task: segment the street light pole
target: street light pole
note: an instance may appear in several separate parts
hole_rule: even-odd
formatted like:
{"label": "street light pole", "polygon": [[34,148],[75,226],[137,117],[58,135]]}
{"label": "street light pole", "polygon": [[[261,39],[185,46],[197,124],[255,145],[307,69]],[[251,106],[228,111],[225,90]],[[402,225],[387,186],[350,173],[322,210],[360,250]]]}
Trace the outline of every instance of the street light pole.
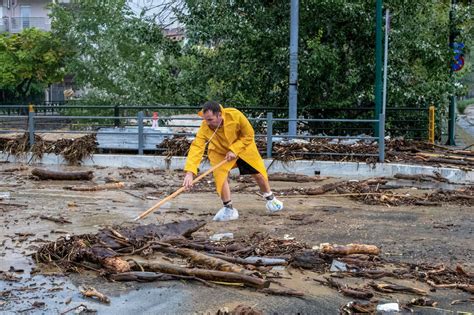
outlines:
{"label": "street light pole", "polygon": [[289,113],[288,132],[289,136],[296,136],[297,130],[297,97],[298,91],[297,87],[298,75],[298,40],[299,6],[299,0],[291,0],[290,29],[290,56],[289,93]]}
{"label": "street light pole", "polygon": [[[382,58],[383,60],[382,53],[383,53],[382,44],[383,39],[382,36],[382,25],[383,21],[382,8],[382,0],[376,0],[376,35],[375,42],[376,40],[375,57],[375,113],[375,119],[377,119],[381,113],[382,109]],[[377,122],[374,129],[376,137],[377,135],[378,137],[379,127]]]}

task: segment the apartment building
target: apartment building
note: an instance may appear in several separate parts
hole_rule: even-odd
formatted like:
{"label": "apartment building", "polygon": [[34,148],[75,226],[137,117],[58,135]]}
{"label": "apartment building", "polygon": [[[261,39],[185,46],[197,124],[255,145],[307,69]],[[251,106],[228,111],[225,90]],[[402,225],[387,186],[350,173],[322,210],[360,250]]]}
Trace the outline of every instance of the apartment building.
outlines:
{"label": "apartment building", "polygon": [[51,22],[48,16],[49,12],[48,5],[55,2],[64,3],[69,3],[69,0],[0,0],[0,32],[18,33],[25,28],[33,27],[48,31],[51,29]]}

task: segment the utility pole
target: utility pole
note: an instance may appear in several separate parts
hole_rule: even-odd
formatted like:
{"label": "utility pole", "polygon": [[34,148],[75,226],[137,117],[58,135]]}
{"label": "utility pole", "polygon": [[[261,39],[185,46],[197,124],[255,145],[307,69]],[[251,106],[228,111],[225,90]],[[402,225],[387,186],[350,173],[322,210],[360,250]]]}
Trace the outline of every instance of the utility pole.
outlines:
{"label": "utility pole", "polygon": [[290,56],[289,93],[289,113],[288,132],[289,136],[296,136],[297,130],[297,99],[298,89],[297,85],[298,77],[298,44],[299,4],[299,0],[291,0],[291,4],[290,25]]}
{"label": "utility pole", "polygon": [[[382,36],[382,25],[383,21],[382,8],[382,0],[376,0],[376,35],[375,42],[376,40],[375,55],[375,96],[375,111],[374,116],[377,120],[382,110],[382,54],[383,53],[382,44],[383,39]],[[374,128],[375,135],[377,138],[379,131],[379,127],[377,122]]]}

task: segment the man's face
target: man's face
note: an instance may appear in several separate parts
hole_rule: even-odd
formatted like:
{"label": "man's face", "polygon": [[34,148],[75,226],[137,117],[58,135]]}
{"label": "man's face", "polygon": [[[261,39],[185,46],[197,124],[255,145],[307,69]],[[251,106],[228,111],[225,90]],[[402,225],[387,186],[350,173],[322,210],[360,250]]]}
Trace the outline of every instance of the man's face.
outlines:
{"label": "man's face", "polygon": [[222,122],[222,117],[221,113],[214,114],[211,110],[209,110],[203,113],[203,118],[211,129],[215,129],[219,127]]}

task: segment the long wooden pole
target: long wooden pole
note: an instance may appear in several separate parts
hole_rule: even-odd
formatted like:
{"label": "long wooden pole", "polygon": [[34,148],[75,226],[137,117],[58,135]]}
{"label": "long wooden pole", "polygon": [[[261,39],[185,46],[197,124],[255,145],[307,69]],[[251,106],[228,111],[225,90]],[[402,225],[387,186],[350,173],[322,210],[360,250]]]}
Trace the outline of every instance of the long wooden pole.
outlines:
{"label": "long wooden pole", "polygon": [[[186,187],[181,187],[173,193],[160,201],[156,204],[144,212],[134,219],[134,221],[136,221],[143,218],[153,211],[155,210],[184,191]],[[194,179],[192,183],[195,184],[210,173],[212,172],[223,165],[227,162],[229,161],[225,160],[224,160],[219,163],[215,165],[205,172]]]}

